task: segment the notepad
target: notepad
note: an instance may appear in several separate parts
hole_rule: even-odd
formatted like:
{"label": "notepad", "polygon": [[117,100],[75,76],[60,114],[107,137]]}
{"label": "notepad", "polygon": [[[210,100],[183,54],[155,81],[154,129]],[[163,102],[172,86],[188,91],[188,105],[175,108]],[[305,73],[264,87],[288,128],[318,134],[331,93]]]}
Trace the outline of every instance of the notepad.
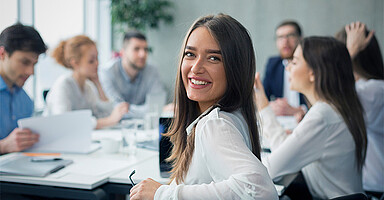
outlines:
{"label": "notepad", "polygon": [[32,177],[44,177],[52,173],[56,172],[74,162],[72,160],[60,159],[54,159],[54,158],[50,161],[46,160],[44,161],[40,161],[36,162],[36,157],[24,156],[23,154],[18,156],[10,157],[10,158],[0,161],[0,174],[9,175],[34,176]]}

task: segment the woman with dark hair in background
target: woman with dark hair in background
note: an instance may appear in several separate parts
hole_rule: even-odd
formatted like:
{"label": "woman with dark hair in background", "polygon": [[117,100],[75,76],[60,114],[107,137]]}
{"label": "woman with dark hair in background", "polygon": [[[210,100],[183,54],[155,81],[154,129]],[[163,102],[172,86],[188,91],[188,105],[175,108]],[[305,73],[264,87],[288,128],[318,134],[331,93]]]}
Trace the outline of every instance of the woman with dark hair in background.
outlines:
{"label": "woman with dark hair in background", "polygon": [[263,135],[270,141],[272,154],[262,160],[267,168],[272,179],[277,179],[285,175],[301,171],[312,197],[323,199],[327,199],[354,193],[363,192],[361,171],[364,163],[367,141],[362,107],[356,93],[351,60],[345,45],[335,39],[326,37],[311,37],[303,39],[295,51],[293,59],[286,69],[290,72],[290,88],[304,94],[312,106],[303,119],[294,130],[292,134],[288,136],[278,122],[269,104],[258,76],[255,85],[258,90],[256,101],[262,118],[263,128]]}
{"label": "woman with dark hair in background", "polygon": [[336,38],[346,45],[351,56],[356,83],[356,89],[365,112],[365,120],[367,128],[367,134],[368,142],[366,159],[363,169],[363,187],[367,194],[375,196],[379,198],[383,195],[384,189],[384,71],[383,60],[379,45],[373,31],[368,31],[363,23],[358,22],[354,22],[347,25],[336,34]]}
{"label": "woman with dark hair in background", "polygon": [[175,89],[175,118],[168,134],[174,146],[170,159],[174,161],[170,185],[162,185],[150,179],[146,179],[131,189],[131,199],[262,199],[272,200],[277,198],[277,193],[267,171],[260,161],[260,147],[258,131],[256,123],[253,86],[255,71],[255,58],[252,42],[247,31],[238,21],[227,15],[221,14],[199,18],[192,26],[188,32],[182,47]]}

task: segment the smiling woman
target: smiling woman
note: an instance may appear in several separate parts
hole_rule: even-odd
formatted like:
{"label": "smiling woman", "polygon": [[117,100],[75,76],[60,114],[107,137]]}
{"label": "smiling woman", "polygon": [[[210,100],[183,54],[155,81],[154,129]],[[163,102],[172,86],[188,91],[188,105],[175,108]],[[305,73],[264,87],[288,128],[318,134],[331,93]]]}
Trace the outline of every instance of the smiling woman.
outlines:
{"label": "smiling woman", "polygon": [[171,185],[162,185],[151,179],[144,180],[131,189],[131,199],[208,199],[277,199],[277,194],[265,167],[260,163],[260,146],[253,99],[253,86],[255,71],[255,58],[251,39],[246,29],[238,21],[227,15],[219,14],[200,18],[192,26],[187,34],[181,50],[180,60],[175,89],[175,118],[167,135],[173,144],[173,151],[169,159],[173,161],[172,180]]}
{"label": "smiling woman", "polygon": [[224,66],[222,61],[222,57],[219,46],[210,33],[208,29],[204,27],[199,27],[191,34],[186,47],[182,64],[182,77],[186,92],[189,99],[198,102],[201,113],[206,110],[220,99],[224,94],[227,87],[227,83]]}

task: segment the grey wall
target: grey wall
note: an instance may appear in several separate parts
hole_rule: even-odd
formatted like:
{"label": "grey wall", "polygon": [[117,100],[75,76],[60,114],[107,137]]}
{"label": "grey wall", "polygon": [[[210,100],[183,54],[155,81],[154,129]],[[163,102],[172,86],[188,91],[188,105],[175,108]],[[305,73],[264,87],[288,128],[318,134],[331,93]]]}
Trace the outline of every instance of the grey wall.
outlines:
{"label": "grey wall", "polygon": [[178,56],[183,38],[189,27],[197,17],[209,14],[215,14],[222,12],[230,15],[242,23],[249,31],[253,40],[257,62],[257,70],[263,74],[265,65],[269,56],[274,55],[278,53],[275,47],[274,36],[274,31],[277,24],[286,19],[293,19],[298,21],[301,25],[305,36],[318,35],[332,36],[346,24],[358,20],[366,23],[369,29],[375,30],[383,54],[384,42],[384,0],[271,0],[173,0],[175,5],[174,12],[174,22],[171,26],[162,24],[158,30],[151,30],[147,33],[149,44],[153,48],[153,52],[149,58],[149,62],[157,66],[161,74],[161,78],[167,87],[172,96],[176,72]]}

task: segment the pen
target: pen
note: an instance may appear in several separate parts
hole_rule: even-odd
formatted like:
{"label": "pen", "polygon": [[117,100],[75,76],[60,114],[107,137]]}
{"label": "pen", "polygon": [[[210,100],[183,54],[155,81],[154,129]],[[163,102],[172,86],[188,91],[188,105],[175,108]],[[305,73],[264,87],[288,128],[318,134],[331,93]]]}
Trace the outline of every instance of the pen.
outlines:
{"label": "pen", "polygon": [[45,162],[56,161],[63,160],[62,158],[58,158],[46,157],[35,157],[31,158],[31,161],[34,162]]}

